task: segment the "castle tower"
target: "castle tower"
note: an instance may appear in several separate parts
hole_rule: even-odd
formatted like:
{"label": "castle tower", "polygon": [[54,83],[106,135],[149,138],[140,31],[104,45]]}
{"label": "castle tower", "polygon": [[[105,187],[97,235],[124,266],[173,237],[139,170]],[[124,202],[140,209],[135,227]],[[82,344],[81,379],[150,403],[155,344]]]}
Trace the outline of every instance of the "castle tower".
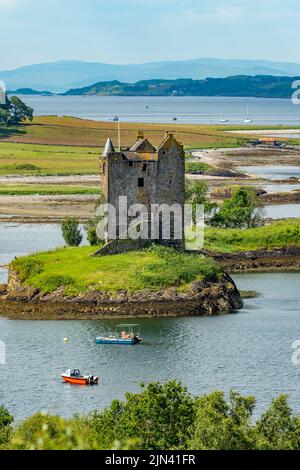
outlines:
{"label": "castle tower", "polygon": [[[153,207],[159,212],[158,206],[165,205],[171,208],[180,206],[181,212],[180,220],[173,217],[173,213],[171,210],[171,224],[170,237],[165,237],[161,225],[159,225],[159,235],[152,242],[174,247],[178,249],[184,249],[184,214],[185,192],[185,159],[183,146],[177,141],[172,133],[167,133],[157,150],[144,136],[143,132],[139,131],[137,138],[131,148],[116,152],[111,139],[107,140],[100,162],[101,187],[107,202],[118,209],[120,196],[126,196],[128,207],[137,204],[142,204],[147,208],[149,215],[149,235],[151,231],[151,224],[154,224]],[[174,229],[176,223],[181,225],[181,231],[180,238],[176,237]],[[120,236],[123,230],[123,226],[117,225],[117,236]],[[161,212],[160,215],[159,224],[161,224]],[[118,221],[120,215],[117,210]]]}

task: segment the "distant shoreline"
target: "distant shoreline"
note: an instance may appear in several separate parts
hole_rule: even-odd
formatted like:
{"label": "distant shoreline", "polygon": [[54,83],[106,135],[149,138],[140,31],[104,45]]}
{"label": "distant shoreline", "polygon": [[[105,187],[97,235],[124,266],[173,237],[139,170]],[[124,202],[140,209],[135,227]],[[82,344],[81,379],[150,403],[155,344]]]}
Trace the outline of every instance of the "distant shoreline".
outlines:
{"label": "distant shoreline", "polygon": [[237,75],[224,78],[207,78],[199,80],[188,78],[181,78],[172,80],[164,79],[141,80],[134,83],[126,82],[121,82],[117,80],[105,81],[101,81],[79,88],[72,88],[58,94],[48,90],[38,90],[31,88],[18,88],[8,94],[51,96],[119,96],[134,97],[138,96],[147,97],[161,97],[166,96],[181,97],[185,97],[189,96],[194,97],[224,97],[269,98],[290,99],[293,93],[293,83],[300,77],[262,75]]}

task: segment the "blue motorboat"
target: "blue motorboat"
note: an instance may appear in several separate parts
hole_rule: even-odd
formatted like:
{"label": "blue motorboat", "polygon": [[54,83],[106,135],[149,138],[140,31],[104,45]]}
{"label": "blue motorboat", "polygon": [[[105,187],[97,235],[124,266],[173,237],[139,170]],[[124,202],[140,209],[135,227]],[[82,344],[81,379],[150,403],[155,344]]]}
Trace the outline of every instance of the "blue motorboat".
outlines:
{"label": "blue motorboat", "polygon": [[135,324],[121,324],[116,326],[116,332],[111,332],[105,335],[100,336],[95,339],[96,344],[106,344],[129,345],[133,345],[141,342],[141,338],[139,332],[139,325]]}

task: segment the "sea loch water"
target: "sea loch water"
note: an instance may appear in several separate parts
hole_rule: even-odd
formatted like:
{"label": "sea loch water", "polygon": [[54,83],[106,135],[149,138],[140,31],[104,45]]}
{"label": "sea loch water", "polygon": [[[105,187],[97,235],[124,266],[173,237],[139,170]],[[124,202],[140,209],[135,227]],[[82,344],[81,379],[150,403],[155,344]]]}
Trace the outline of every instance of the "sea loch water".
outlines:
{"label": "sea loch water", "polygon": [[176,116],[178,123],[221,124],[220,119],[229,120],[228,124],[244,124],[248,105],[249,117],[253,120],[253,124],[266,124],[275,125],[279,124],[300,125],[300,106],[294,105],[290,99],[279,99],[216,97],[138,97],[94,96],[85,97],[81,96],[70,96],[66,97],[60,96],[47,97],[43,96],[21,96],[22,100],[33,107],[36,115],[49,115],[72,116],[100,121],[111,120],[116,114],[123,122],[131,122],[172,123]]}
{"label": "sea loch water", "polygon": [[[300,338],[300,273],[240,274],[234,277],[240,290],[258,290],[262,295],[246,301],[244,309],[234,314],[216,317],[140,319],[141,332],[144,339],[141,345],[131,346],[96,345],[94,339],[104,330],[113,329],[118,321],[33,321],[11,320],[0,317],[0,341],[4,342],[6,349],[6,364],[1,364],[0,403],[8,407],[18,420],[38,411],[44,410],[69,416],[76,412],[83,413],[109,405],[113,398],[123,398],[125,391],[138,391],[140,382],[152,380],[166,381],[174,378],[181,380],[193,394],[204,394],[219,388],[227,392],[232,388],[244,394],[254,394],[258,401],[258,411],[266,407],[272,398],[282,393],[289,393],[291,405],[300,412],[300,367],[292,363],[292,343]],[[0,263],[7,262],[15,256],[37,249],[53,248],[62,244],[59,227],[50,225],[33,226],[29,225],[0,224]],[[78,367],[89,373],[100,375],[100,385],[96,387],[78,387],[63,383],[60,377],[63,370]],[[67,337],[69,342],[62,341]]]}
{"label": "sea loch water", "polygon": [[[266,407],[272,398],[282,393],[289,393],[291,405],[300,412],[300,366],[295,366],[292,361],[292,343],[300,338],[300,293],[297,288],[300,282],[300,273],[273,274],[250,274],[235,276],[237,283],[242,289],[259,289],[263,296],[247,301],[244,309],[238,313],[226,316],[158,319],[140,319],[139,323],[144,341],[138,346],[116,346],[96,345],[93,340],[104,329],[113,329],[117,321],[35,321],[9,320],[0,317],[0,339],[6,343],[6,365],[1,365],[0,403],[6,405],[18,419],[41,410],[68,416],[76,412],[83,413],[109,405],[113,398],[123,398],[125,391],[138,391],[140,382],[152,380],[166,381],[175,378],[181,380],[193,394],[204,394],[219,388],[227,392],[232,388],[244,394],[254,394],[258,401],[258,411]],[[96,387],[78,387],[63,383],[59,374],[69,367],[78,367],[89,373],[100,374],[100,385]],[[63,341],[64,337],[70,338],[66,345]]]}

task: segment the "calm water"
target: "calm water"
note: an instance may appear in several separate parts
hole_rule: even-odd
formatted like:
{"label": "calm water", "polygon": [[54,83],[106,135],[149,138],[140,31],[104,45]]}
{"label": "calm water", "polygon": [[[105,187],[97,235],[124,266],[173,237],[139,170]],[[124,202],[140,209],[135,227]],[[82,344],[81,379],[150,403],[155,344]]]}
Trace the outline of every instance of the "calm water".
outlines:
{"label": "calm water", "polygon": [[273,180],[281,180],[288,179],[292,177],[300,178],[300,166],[272,165],[267,165],[265,166],[243,166],[239,167],[239,170],[245,173],[250,174],[254,174],[262,178]]}
{"label": "calm water", "polygon": [[[69,415],[75,412],[85,412],[108,405],[114,397],[123,397],[125,390],[137,391],[140,381],[181,379],[195,395],[218,389],[228,390],[233,387],[243,393],[251,393],[257,396],[260,409],[268,403],[272,397],[284,392],[289,393],[292,405],[300,411],[300,369],[291,363],[291,343],[300,337],[300,273],[267,274],[250,274],[234,276],[240,289],[259,291],[263,296],[246,301],[245,309],[236,314],[209,318],[140,319],[140,324],[144,342],[136,347],[123,347],[95,345],[94,339],[101,331],[115,326],[116,321],[19,321],[0,318],[0,340],[5,342],[7,351],[6,365],[1,365],[0,402],[7,405],[18,420],[38,410]],[[38,249],[47,249],[62,245],[59,227],[54,225],[30,225],[0,224],[0,264],[8,261],[14,257]],[[73,366],[101,376],[101,383],[99,387],[78,388],[61,382],[60,373]],[[68,344],[63,343],[64,336],[70,339]]]}
{"label": "calm water", "polygon": [[[264,408],[273,397],[281,393],[288,393],[293,407],[300,411],[300,366],[294,366],[291,360],[292,342],[300,338],[300,273],[274,274],[250,274],[234,276],[240,288],[260,291],[264,295],[255,299],[247,300],[245,308],[237,314],[207,318],[143,319],[139,321],[144,341],[141,345],[130,347],[96,345],[93,340],[103,328],[113,328],[116,322],[110,321],[15,321],[0,318],[0,339],[6,343],[7,353],[6,366],[1,365],[0,403],[6,404],[18,420],[40,409],[68,416],[75,412],[82,413],[108,405],[114,397],[122,398],[125,391],[137,391],[140,381],[158,380],[164,381],[174,378],[182,380],[193,394],[201,394],[217,389],[228,391],[233,388],[244,394],[255,394],[258,400],[258,410]],[[97,387],[78,387],[62,383],[60,373],[70,367],[81,367],[87,372],[100,374],[102,383]],[[70,340],[67,345],[62,342],[66,335]]]}
{"label": "calm water", "polygon": [[222,97],[114,97],[110,96],[76,97],[56,97],[22,96],[23,100],[35,109],[35,115],[69,115],[86,119],[101,120],[108,120],[117,114],[122,121],[153,122],[173,122],[173,117],[177,118],[179,123],[219,123],[220,119],[229,119],[228,124],[243,123],[246,116],[247,105],[249,108],[249,115],[255,124],[300,124],[300,107],[293,105],[290,100],[282,99],[230,98]]}
{"label": "calm water", "polygon": [[300,204],[285,204],[281,205],[272,205],[266,206],[264,207],[265,215],[266,218],[270,218],[275,220],[278,219],[296,218],[300,218]]}
{"label": "calm water", "polygon": [[[7,278],[7,270],[1,267],[1,266],[6,265],[17,256],[18,257],[37,251],[43,251],[53,249],[64,245],[64,241],[61,234],[60,226],[55,224],[26,224],[0,223],[0,279],[0,283],[6,282]],[[85,239],[84,237],[83,243],[85,243]]]}
{"label": "calm water", "polygon": [[273,184],[259,185],[260,188],[264,190],[268,193],[278,193],[291,192],[295,191],[300,190],[300,184],[293,184],[279,183],[277,184],[275,183]]}

